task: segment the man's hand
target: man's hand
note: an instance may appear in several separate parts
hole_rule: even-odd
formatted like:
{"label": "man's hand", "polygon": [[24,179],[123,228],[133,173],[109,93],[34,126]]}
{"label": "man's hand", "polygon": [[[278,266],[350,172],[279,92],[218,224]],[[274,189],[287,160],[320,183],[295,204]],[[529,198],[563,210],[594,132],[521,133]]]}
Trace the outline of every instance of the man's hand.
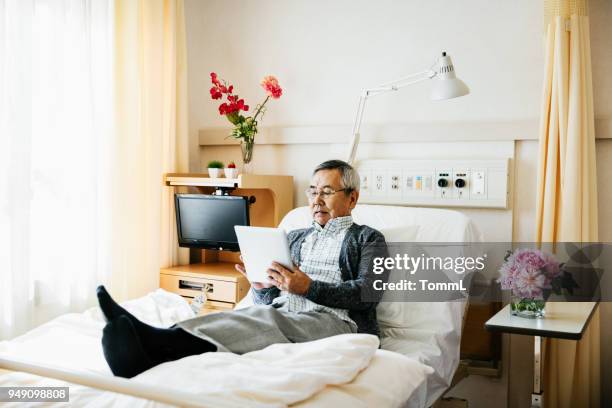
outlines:
{"label": "man's hand", "polygon": [[267,271],[270,278],[279,289],[287,291],[291,293],[304,296],[308,291],[310,286],[311,280],[307,275],[296,266],[294,265],[292,270],[287,269],[282,265],[274,261],[271,266]]}
{"label": "man's hand", "polygon": [[[250,282],[254,289],[259,290],[265,288],[269,288],[276,285],[272,282],[268,283],[256,282]],[[246,271],[243,265],[239,264],[235,264],[235,269],[246,277],[247,277]],[[242,260],[242,256],[240,256],[241,262]]]}

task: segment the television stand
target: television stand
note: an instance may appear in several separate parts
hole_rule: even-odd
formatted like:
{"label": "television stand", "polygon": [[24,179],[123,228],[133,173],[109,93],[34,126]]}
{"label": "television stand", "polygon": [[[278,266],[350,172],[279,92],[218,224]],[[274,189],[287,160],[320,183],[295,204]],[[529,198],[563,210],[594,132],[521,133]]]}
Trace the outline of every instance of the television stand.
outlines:
{"label": "television stand", "polygon": [[[199,294],[203,284],[212,284],[213,290],[209,295],[202,312],[232,310],[235,306],[248,292],[250,285],[247,279],[234,269],[234,263],[240,263],[239,252],[191,249],[190,265],[171,266],[160,270],[160,287],[191,300]],[[293,176],[240,174],[236,179],[222,178],[210,178],[205,174],[166,174],[165,184],[183,193],[213,194],[220,189],[223,195],[238,195],[250,197],[249,216],[251,226],[277,227],[282,219],[293,207]]]}

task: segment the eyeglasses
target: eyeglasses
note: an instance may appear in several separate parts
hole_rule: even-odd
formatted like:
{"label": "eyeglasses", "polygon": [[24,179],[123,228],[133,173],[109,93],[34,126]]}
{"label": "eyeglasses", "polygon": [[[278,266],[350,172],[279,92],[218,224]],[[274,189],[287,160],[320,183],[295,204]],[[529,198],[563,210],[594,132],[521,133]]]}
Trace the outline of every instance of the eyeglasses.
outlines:
{"label": "eyeglasses", "polygon": [[319,194],[324,201],[333,195],[338,192],[345,191],[353,191],[349,188],[346,188],[335,190],[329,187],[326,187],[318,191],[316,188],[309,188],[305,190],[306,197],[311,200],[314,200]]}

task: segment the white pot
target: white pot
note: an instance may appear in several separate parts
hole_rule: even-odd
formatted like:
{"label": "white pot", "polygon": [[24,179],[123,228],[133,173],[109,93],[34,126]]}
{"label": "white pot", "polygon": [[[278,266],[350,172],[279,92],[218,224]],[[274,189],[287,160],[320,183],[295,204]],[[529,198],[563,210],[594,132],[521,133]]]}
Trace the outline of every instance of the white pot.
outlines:
{"label": "white pot", "polygon": [[238,169],[236,168],[226,168],[224,169],[225,177],[232,179],[236,178],[238,174]]}
{"label": "white pot", "polygon": [[215,168],[208,168],[208,174],[210,178],[217,178],[221,177],[221,174],[223,169]]}

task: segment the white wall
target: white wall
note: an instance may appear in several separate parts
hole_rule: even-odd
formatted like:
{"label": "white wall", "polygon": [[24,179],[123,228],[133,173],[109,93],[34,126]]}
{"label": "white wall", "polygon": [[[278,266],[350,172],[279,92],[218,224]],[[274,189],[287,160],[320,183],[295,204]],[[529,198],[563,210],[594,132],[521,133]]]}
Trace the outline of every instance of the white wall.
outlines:
{"label": "white wall", "polygon": [[[361,89],[429,68],[441,51],[446,50],[452,55],[459,76],[470,85],[472,93],[467,97],[442,103],[429,101],[430,84],[420,84],[401,92],[369,100],[365,117],[364,140],[374,135],[366,129],[373,124],[422,124],[419,128],[403,127],[401,136],[409,140],[425,130],[429,133],[449,133],[441,122],[467,122],[470,126],[462,133],[477,134],[482,139],[496,139],[495,128],[483,129],[483,123],[532,120],[537,117],[543,60],[540,42],[529,41],[540,36],[540,28],[532,22],[541,20],[541,9],[530,0],[492,5],[490,1],[451,2],[447,1],[412,2],[382,1],[212,1],[187,1],[188,50],[191,94],[190,116],[192,137],[197,137],[200,129],[227,125],[226,119],[217,114],[217,103],[209,98],[210,81],[208,74],[213,71],[230,81],[251,106],[264,98],[258,81],[266,74],[276,74],[285,90],[283,97],[271,103],[262,124],[269,127],[308,126],[313,138],[322,132],[323,125],[347,125],[329,134],[330,142],[345,143]],[[296,179],[296,202],[303,205],[306,201],[299,192],[308,180],[310,169],[326,158],[345,157],[346,146],[338,144],[327,145],[267,146],[256,146],[254,172],[292,174]],[[474,219],[492,240],[511,240],[511,211],[479,211]],[[385,152],[404,158],[430,157],[431,147],[421,154],[420,144],[404,144],[393,146],[368,145],[363,143],[358,157],[386,157]],[[214,159],[240,161],[238,147],[202,147],[202,164]],[[503,221],[508,228],[492,229],[491,216]],[[439,145],[438,157],[446,157],[453,152]],[[486,144],[471,150],[495,154]],[[518,84],[508,79],[517,75],[524,79]],[[529,44],[529,47],[515,47],[516,42]]]}
{"label": "white wall", "polygon": [[542,42],[536,40],[541,34],[542,6],[535,0],[500,1],[478,0],[461,1],[327,0],[302,1],[298,0],[186,0],[187,15],[192,123],[194,129],[211,126],[225,126],[208,94],[210,83],[207,74],[213,71],[232,82],[243,97],[253,104],[264,98],[258,82],[264,75],[275,74],[285,89],[283,98],[272,103],[264,121],[266,126],[293,125],[347,124],[352,122],[361,89],[429,68],[441,51],[447,50],[453,58],[458,73],[471,87],[472,95],[462,100],[434,103],[428,101],[429,86],[422,84],[403,92],[372,100],[365,118],[370,123],[390,123],[457,120],[461,121],[512,120],[536,117],[539,107],[540,84],[543,70]]}
{"label": "white wall", "polygon": [[[458,75],[472,88],[469,97],[435,103],[428,100],[429,84],[420,84],[398,93],[371,99],[365,117],[365,125],[386,124],[385,135],[396,133],[397,143],[364,143],[358,157],[430,157],[434,150],[441,158],[455,150],[451,144],[439,140],[452,140],[453,135],[444,124],[461,125],[461,140],[486,140],[469,146],[481,154],[500,153],[499,139],[536,139],[543,68],[543,0],[492,1],[488,0],[451,0],[407,1],[379,0],[186,0],[190,93],[190,135],[197,140],[201,129],[227,127],[227,121],[217,113],[217,103],[209,98],[209,72],[214,71],[234,84],[238,92],[253,106],[264,97],[258,81],[266,74],[276,75],[285,91],[281,99],[271,103],[261,124],[279,129],[298,128],[301,139],[285,144],[259,144],[255,150],[254,172],[292,175],[296,178],[297,204],[306,202],[300,194],[314,165],[328,158],[344,157],[348,135],[361,89],[428,68],[443,49],[452,55]],[[508,154],[515,159],[515,182],[513,208],[509,211],[471,210],[470,215],[483,228],[489,228],[489,238],[512,237],[516,240],[532,241],[535,218],[535,171],[537,160],[537,140],[517,141]],[[597,137],[612,137],[612,33],[612,2],[608,0],[590,0],[592,58]],[[604,177],[599,177],[600,240],[612,242],[612,188]],[[602,385],[612,382],[612,348],[607,340],[612,333],[612,307],[602,304]],[[201,163],[214,159],[240,161],[239,147],[218,145],[203,132],[200,149]],[[612,174],[612,140],[598,140],[598,174]],[[528,390],[530,372],[514,374],[513,390]],[[320,134],[329,137],[329,143],[308,144],[308,137],[319,139]],[[530,354],[529,345],[513,345],[512,352]],[[612,404],[612,389],[604,386],[604,402]],[[381,129],[365,127],[363,136],[372,138]],[[511,406],[525,406],[529,399],[511,400]],[[421,135],[435,135],[437,141],[419,140]],[[329,130],[331,125],[338,125],[337,132]]]}

